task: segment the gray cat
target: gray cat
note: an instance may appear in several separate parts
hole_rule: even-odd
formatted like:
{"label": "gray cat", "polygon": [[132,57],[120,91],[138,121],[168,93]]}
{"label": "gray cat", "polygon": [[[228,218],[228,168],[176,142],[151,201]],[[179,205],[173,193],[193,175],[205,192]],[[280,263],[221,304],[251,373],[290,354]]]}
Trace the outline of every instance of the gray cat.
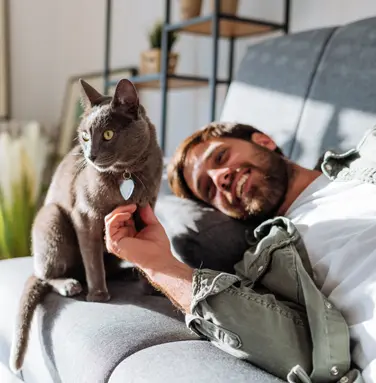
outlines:
{"label": "gray cat", "polygon": [[[111,299],[106,284],[105,261],[117,257],[105,253],[104,234],[104,217],[118,206],[127,203],[135,203],[142,207],[149,203],[154,208],[161,181],[163,162],[162,152],[157,142],[155,127],[146,115],[145,110],[139,101],[135,87],[129,80],[123,79],[118,83],[113,97],[103,96],[81,79],[83,105],[85,110],[78,132],[79,144],[68,153],[59,165],[54,175],[43,206],[36,216],[32,231],[32,251],[34,262],[34,274],[26,282],[21,300],[14,336],[10,360],[10,366],[14,372],[21,368],[26,351],[30,327],[34,310],[51,289],[64,296],[72,296],[80,293],[83,289],[79,280],[82,273],[87,284],[88,292],[86,299],[93,302],[103,302]],[[128,184],[134,185],[134,190],[126,188],[130,199],[125,200],[120,191],[120,187],[126,178]],[[136,225],[143,226],[139,219]]]}

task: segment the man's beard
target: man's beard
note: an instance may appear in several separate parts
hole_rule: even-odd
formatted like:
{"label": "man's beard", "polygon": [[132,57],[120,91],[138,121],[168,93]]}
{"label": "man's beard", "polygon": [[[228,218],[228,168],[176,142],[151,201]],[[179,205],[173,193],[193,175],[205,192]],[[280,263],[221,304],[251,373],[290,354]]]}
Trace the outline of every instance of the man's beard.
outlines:
{"label": "man's beard", "polygon": [[263,176],[260,181],[253,185],[251,187],[250,191],[243,197],[243,207],[245,211],[243,218],[246,220],[252,220],[253,223],[260,223],[277,215],[279,210],[285,199],[289,181],[289,166],[286,160],[280,155],[274,152],[271,152],[265,149],[262,169],[259,170]]}

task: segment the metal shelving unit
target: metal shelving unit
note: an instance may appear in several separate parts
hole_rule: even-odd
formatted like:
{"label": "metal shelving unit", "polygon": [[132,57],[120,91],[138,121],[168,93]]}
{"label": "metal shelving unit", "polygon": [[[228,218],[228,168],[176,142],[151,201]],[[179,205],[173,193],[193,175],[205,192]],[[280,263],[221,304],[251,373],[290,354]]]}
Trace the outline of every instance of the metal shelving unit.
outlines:
{"label": "metal shelving unit", "polygon": [[[140,89],[159,89],[161,93],[161,120],[160,124],[161,134],[161,149],[165,151],[166,138],[167,104],[167,91],[175,89],[186,89],[204,86],[209,86],[210,102],[209,121],[214,121],[216,113],[216,86],[222,84],[229,85],[233,79],[234,49],[234,39],[254,36],[280,30],[287,34],[289,32],[290,10],[291,4],[290,0],[284,0],[284,23],[276,23],[262,20],[246,18],[220,12],[220,1],[216,0],[213,13],[176,23],[171,23],[171,0],[165,0],[164,23],[162,39],[162,53],[161,72],[152,75],[137,76],[129,79]],[[212,64],[211,73],[209,77],[167,73],[168,62],[167,41],[168,33],[176,31],[204,36],[211,36],[212,42]],[[114,85],[118,81],[109,81],[110,63],[111,20],[112,0],[106,0],[106,26],[104,76],[105,92],[106,94],[110,86]],[[219,38],[228,39],[229,47],[227,79],[218,79],[218,68]]]}

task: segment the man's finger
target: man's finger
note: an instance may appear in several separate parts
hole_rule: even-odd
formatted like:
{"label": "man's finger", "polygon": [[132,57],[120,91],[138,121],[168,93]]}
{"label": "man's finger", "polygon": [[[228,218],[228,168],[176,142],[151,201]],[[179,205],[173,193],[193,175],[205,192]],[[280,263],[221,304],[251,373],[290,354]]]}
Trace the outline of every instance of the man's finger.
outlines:
{"label": "man's finger", "polygon": [[127,213],[119,213],[110,218],[106,223],[105,222],[106,230],[110,232],[117,229],[121,228],[121,227],[125,226],[126,222],[131,219],[131,214]]}
{"label": "man's finger", "polygon": [[154,213],[150,205],[148,204],[146,207],[142,208],[139,209],[140,216],[143,222],[147,225],[152,225],[159,224],[159,222]]}
{"label": "man's finger", "polygon": [[132,214],[136,211],[137,207],[135,204],[131,204],[133,205],[126,205],[120,206],[115,209],[109,214],[105,217],[105,222],[106,222],[113,218],[115,215],[123,213],[127,213]]}
{"label": "man's finger", "polygon": [[105,217],[105,222],[109,221],[112,218],[117,214],[122,213],[128,213],[132,214],[136,211],[137,207],[137,205],[135,204],[131,204],[129,205],[124,205],[120,206],[115,209],[109,214]]}
{"label": "man's finger", "polygon": [[129,230],[129,228],[123,227],[114,232],[112,236],[106,236],[106,248],[111,252],[115,254],[121,250],[118,247],[118,243],[123,239],[129,236],[128,234]]}

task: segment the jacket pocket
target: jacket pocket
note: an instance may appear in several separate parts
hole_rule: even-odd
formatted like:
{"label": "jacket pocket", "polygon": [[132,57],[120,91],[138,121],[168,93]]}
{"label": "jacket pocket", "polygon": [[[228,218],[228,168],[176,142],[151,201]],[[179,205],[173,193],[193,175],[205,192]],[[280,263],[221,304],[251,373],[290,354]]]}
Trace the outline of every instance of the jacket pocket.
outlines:
{"label": "jacket pocket", "polygon": [[187,322],[188,327],[199,336],[204,336],[207,340],[225,345],[230,347],[234,349],[238,349],[242,347],[242,343],[240,337],[236,334],[231,331],[202,318],[197,316],[192,316]]}

